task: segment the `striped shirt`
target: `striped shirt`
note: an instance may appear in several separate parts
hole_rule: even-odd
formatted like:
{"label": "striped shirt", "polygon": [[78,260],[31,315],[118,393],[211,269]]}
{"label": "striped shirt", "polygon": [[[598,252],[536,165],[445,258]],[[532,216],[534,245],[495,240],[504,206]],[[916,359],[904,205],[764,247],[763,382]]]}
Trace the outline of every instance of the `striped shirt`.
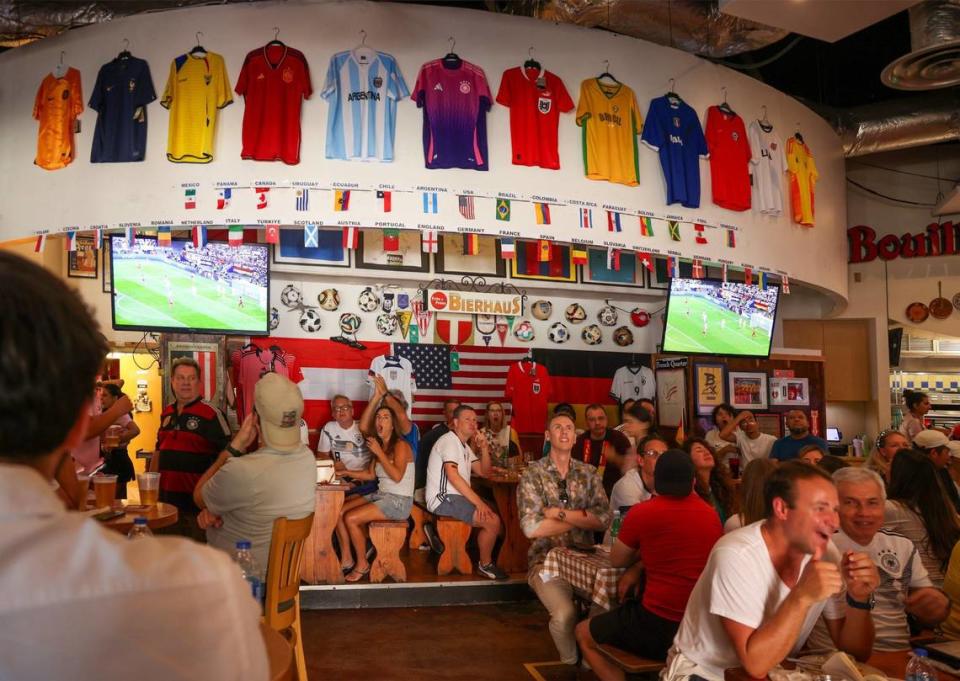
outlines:
{"label": "striped shirt", "polygon": [[469,446],[462,442],[454,431],[450,431],[439,438],[432,449],[428,464],[425,498],[429,512],[435,512],[437,507],[450,496],[460,494],[448,480],[445,463],[453,463],[457,465],[459,475],[469,486],[471,477],[471,464],[478,459]]}
{"label": "striped shirt", "polygon": [[182,512],[198,512],[192,497],[197,482],[229,442],[230,432],[224,415],[216,407],[198,397],[178,412],[175,403],[168,405],[162,413],[156,449],[159,454],[160,486],[161,501],[173,504]]}

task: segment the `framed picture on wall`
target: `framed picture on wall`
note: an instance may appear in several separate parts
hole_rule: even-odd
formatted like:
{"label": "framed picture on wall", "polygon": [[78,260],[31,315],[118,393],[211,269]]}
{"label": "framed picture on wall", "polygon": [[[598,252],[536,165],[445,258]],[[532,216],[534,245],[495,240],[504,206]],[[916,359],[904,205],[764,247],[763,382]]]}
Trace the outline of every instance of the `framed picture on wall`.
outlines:
{"label": "framed picture on wall", "polygon": [[748,372],[728,372],[728,379],[730,404],[738,409],[749,409],[753,410],[766,409],[768,405],[767,392],[767,377],[766,373]]}
{"label": "framed picture on wall", "polygon": [[274,263],[280,265],[298,265],[311,266],[350,267],[350,250],[344,248],[342,242],[343,238],[341,229],[319,229],[317,236],[317,247],[305,246],[305,227],[280,229],[279,242],[273,247]]}
{"label": "framed picture on wall", "polygon": [[429,254],[423,252],[421,242],[421,232],[417,230],[399,230],[399,250],[388,252],[384,250],[383,233],[381,229],[361,229],[359,237],[359,245],[356,251],[356,268],[361,269],[387,270],[414,272],[429,272]]}
{"label": "framed picture on wall", "polygon": [[809,380],[805,378],[787,378],[775,377],[770,379],[770,402],[772,406],[809,406],[810,402],[809,387]]}
{"label": "framed picture on wall", "polygon": [[[226,383],[225,366],[225,337],[218,338],[207,335],[195,337],[208,340],[189,341],[185,340],[170,340],[170,335],[177,339],[186,338],[187,334],[165,334],[162,344],[163,365],[166,376],[170,376],[173,361],[180,357],[188,357],[197,361],[200,367],[200,382],[202,394],[204,399],[219,407],[222,403]],[[169,404],[174,399],[170,380],[164,381],[165,404]]]}
{"label": "framed picture on wall", "polygon": [[479,252],[474,255],[464,255],[464,235],[441,233],[435,258],[436,270],[437,274],[471,275],[482,274],[502,277],[506,277],[506,264],[500,255],[499,241],[496,237],[488,236],[478,236]]}
{"label": "framed picture on wall", "polygon": [[511,277],[517,279],[528,279],[563,282],[575,282],[577,278],[577,269],[573,262],[571,248],[567,245],[550,242],[549,258],[545,258],[540,254],[539,241],[534,241],[516,239],[516,256],[511,261]]}
{"label": "framed picture on wall", "polygon": [[98,253],[94,237],[89,235],[75,235],[76,249],[68,253],[68,266],[67,273],[69,277],[96,279],[98,275]]}
{"label": "framed picture on wall", "polygon": [[696,415],[710,415],[715,407],[725,402],[725,383],[724,379],[725,365],[718,363],[696,363],[694,367],[695,399]]}
{"label": "framed picture on wall", "polygon": [[619,269],[608,267],[608,255],[606,249],[598,248],[588,248],[588,256],[587,263],[583,268],[583,282],[601,285],[616,285],[640,288],[645,287],[644,268],[640,264],[636,253],[631,251],[624,251],[620,254]]}
{"label": "framed picture on wall", "polygon": [[[647,271],[647,275],[648,287],[655,289],[670,289],[670,278],[668,274],[667,259],[662,257],[656,257],[653,271]],[[692,278],[692,263],[681,261],[679,264],[679,276],[682,278]]]}
{"label": "framed picture on wall", "polygon": [[772,413],[760,414],[755,413],[754,416],[758,424],[759,429],[763,433],[779,438],[783,436],[782,420],[779,414]]}

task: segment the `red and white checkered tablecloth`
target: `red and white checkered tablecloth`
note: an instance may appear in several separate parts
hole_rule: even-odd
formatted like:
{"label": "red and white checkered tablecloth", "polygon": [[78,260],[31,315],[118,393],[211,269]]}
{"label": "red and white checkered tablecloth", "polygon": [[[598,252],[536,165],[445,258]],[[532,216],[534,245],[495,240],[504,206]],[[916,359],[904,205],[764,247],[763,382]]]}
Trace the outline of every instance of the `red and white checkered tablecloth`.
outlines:
{"label": "red and white checkered tablecloth", "polygon": [[579,593],[589,598],[592,602],[605,609],[610,609],[611,605],[617,603],[617,588],[619,580],[626,569],[611,566],[608,552],[599,550],[589,553],[565,547],[556,547],[548,552],[541,570],[541,579],[546,582],[558,577],[568,582]]}

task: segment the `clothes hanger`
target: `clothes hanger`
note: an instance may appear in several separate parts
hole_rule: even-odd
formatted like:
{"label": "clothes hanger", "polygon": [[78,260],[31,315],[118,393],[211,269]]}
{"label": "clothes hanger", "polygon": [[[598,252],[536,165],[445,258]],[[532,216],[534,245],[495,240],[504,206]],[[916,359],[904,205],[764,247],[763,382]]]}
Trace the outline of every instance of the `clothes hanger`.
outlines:
{"label": "clothes hanger", "polygon": [[279,27],[274,27],[275,34],[274,39],[267,43],[267,47],[276,45],[277,46],[286,47],[285,43],[279,40],[278,35],[279,37]]}
{"label": "clothes hanger", "polygon": [[672,100],[676,100],[678,103],[683,101],[681,97],[675,92],[676,79],[672,78],[668,80],[669,84],[669,89],[665,96],[667,98]]}
{"label": "clothes hanger", "polygon": [[528,50],[528,58],[523,64],[523,69],[533,69],[542,70],[541,64],[533,56],[534,48],[532,45]]}
{"label": "clothes hanger", "polygon": [[62,78],[66,71],[65,67],[64,62],[65,51],[61,51],[59,61],[57,65],[54,70],[54,75],[57,79]]}
{"label": "clothes hanger", "polygon": [[122,60],[126,60],[132,57],[132,55],[129,50],[129,46],[130,42],[128,39],[124,38],[122,42],[124,46],[123,50],[119,53],[117,58]]}
{"label": "clothes hanger", "polygon": [[197,42],[196,46],[191,49],[189,53],[191,55],[196,55],[202,57],[206,57],[207,53],[205,49],[201,44],[200,38],[203,36],[203,33],[198,31],[196,34],[196,38]]}
{"label": "clothes hanger", "polygon": [[605,65],[605,69],[597,78],[597,82],[604,78],[608,78],[614,82],[615,84],[620,85],[620,81],[610,73],[609,69],[610,61],[605,59],[603,62]]}
{"label": "clothes hanger", "polygon": [[797,141],[798,141],[802,144],[804,144],[804,139],[800,131],[800,124],[801,123],[797,122],[796,129],[794,135]]}
{"label": "clothes hanger", "polygon": [[768,119],[767,108],[766,104],[761,106],[763,115],[761,119],[758,121],[761,127],[767,132],[772,132],[773,126]]}
{"label": "clothes hanger", "polygon": [[442,58],[444,65],[453,68],[457,68],[460,66],[462,59],[454,52],[456,40],[453,36],[447,38],[450,45],[448,53]]}
{"label": "clothes hanger", "polygon": [[726,86],[722,86],[721,89],[723,93],[723,102],[719,105],[718,109],[724,113],[728,115],[732,116],[736,115],[735,111],[730,107],[727,101],[727,90]]}

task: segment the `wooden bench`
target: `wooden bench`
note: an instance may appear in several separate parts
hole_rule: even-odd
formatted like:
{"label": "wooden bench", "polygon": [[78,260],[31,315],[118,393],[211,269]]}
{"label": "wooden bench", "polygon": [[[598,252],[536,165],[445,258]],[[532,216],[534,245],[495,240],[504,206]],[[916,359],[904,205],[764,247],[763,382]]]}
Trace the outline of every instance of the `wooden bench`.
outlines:
{"label": "wooden bench", "polygon": [[661,671],[665,666],[665,662],[642,658],[626,651],[607,644],[600,644],[598,647],[599,651],[611,662],[626,673],[631,674],[653,673]]}
{"label": "wooden bench", "polygon": [[409,549],[414,550],[418,550],[423,544],[427,543],[427,539],[423,529],[425,522],[434,522],[433,514],[429,513],[424,506],[414,503],[411,510],[411,517],[413,521],[413,527],[410,532],[408,544]]}
{"label": "wooden bench", "polygon": [[451,573],[454,569],[465,575],[472,575],[472,561],[467,554],[466,545],[472,530],[472,526],[450,517],[437,516],[436,521],[437,533],[444,545],[445,549],[438,562],[437,569],[437,574],[442,576]]}
{"label": "wooden bench", "polygon": [[406,569],[399,555],[405,541],[408,521],[374,521],[369,524],[369,534],[371,541],[376,549],[376,556],[370,568],[370,583],[382,582],[387,577],[391,577],[396,582],[406,582]]}

